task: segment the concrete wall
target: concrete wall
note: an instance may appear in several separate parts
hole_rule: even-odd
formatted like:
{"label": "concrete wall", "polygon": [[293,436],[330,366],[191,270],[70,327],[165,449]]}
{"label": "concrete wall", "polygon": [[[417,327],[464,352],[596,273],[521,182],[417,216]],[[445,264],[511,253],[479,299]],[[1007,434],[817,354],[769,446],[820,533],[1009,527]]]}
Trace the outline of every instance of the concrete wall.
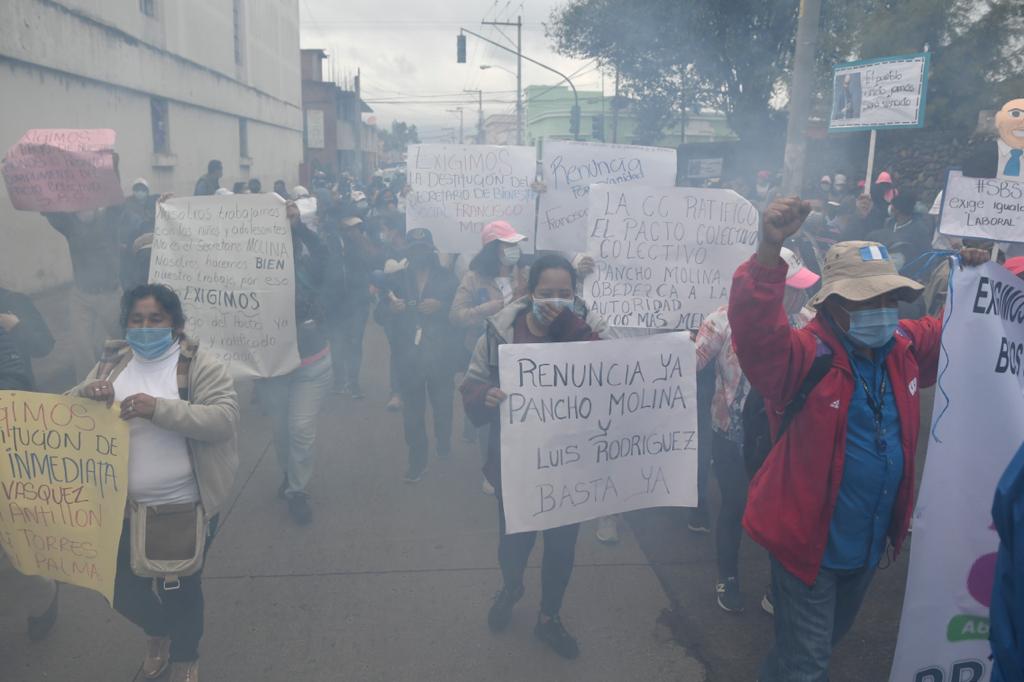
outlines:
{"label": "concrete wall", "polygon": [[[210,158],[220,158],[224,165],[223,186],[236,180],[259,177],[268,191],[276,178],[296,184],[302,155],[301,84],[299,74],[298,0],[241,0],[245,53],[240,65],[234,59],[233,0],[156,0],[157,18],[144,17],[136,0],[3,0],[5,21],[0,22],[0,92],[4,93],[0,126],[0,153],[7,150],[29,128],[113,128],[116,132],[121,175],[125,190],[134,177],[147,177],[154,192],[189,194]],[[37,214],[14,211],[4,187],[0,187],[0,285],[32,293],[69,281],[70,265],[64,240]],[[168,100],[170,155],[154,155],[150,106],[153,95]],[[239,118],[247,119],[250,165],[243,165],[239,148]]]}

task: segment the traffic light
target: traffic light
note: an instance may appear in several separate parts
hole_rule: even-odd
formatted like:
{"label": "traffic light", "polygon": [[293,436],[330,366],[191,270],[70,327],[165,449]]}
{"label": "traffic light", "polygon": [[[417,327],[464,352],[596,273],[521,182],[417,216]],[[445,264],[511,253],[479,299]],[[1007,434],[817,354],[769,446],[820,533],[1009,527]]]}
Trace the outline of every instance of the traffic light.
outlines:
{"label": "traffic light", "polygon": [[580,131],[581,115],[580,107],[577,105],[573,105],[571,109],[570,126],[570,132],[574,139],[578,139]]}
{"label": "traffic light", "polygon": [[592,117],[592,130],[591,135],[592,139],[597,140],[604,141],[605,137],[604,132],[604,115],[596,115]]}
{"label": "traffic light", "polygon": [[457,37],[457,63],[466,63],[466,38],[465,34],[459,34]]}

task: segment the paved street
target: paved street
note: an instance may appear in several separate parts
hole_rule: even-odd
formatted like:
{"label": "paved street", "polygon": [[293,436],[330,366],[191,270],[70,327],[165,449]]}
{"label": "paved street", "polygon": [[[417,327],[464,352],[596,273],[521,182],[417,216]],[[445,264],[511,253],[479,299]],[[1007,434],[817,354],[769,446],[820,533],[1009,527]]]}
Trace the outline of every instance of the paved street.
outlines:
{"label": "paved street", "polygon": [[[485,626],[486,610],[500,581],[496,560],[496,511],[494,501],[480,492],[479,458],[474,448],[458,442],[450,462],[432,462],[428,477],[418,486],[403,485],[404,451],[400,416],[384,412],[386,375],[374,368],[385,366],[382,337],[372,323],[367,336],[367,399],[360,402],[334,395],[330,398],[321,419],[317,475],[311,489],[316,517],[311,528],[295,528],[275,494],[279,478],[265,422],[243,386],[242,459],[233,499],[211,552],[204,580],[207,610],[202,666],[203,679],[219,681],[351,680],[418,681],[704,680],[704,666],[657,621],[670,602],[633,535],[624,527],[620,545],[609,548],[595,542],[592,523],[581,532],[575,571],[563,612],[566,624],[579,639],[583,653],[577,661],[564,662],[531,637],[539,591],[539,546],[532,557],[526,592],[508,632],[494,637]],[[0,574],[0,677],[3,682],[137,680],[144,637],[94,594],[73,587],[63,590],[58,625],[46,641],[31,644],[25,634],[25,615],[44,601],[37,581],[13,575],[8,569]]]}

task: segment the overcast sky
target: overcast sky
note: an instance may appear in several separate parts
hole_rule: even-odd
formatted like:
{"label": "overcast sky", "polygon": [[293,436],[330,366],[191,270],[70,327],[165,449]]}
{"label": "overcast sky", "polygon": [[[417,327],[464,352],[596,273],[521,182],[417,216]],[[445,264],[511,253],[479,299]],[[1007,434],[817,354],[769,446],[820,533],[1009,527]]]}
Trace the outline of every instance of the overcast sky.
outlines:
{"label": "overcast sky", "polygon": [[[331,57],[331,64],[339,80],[361,69],[363,98],[375,109],[379,125],[388,126],[394,118],[418,125],[425,140],[441,138],[443,128],[458,127],[460,115],[445,111],[461,105],[455,100],[464,100],[466,138],[475,132],[477,117],[476,94],[459,94],[463,89],[484,90],[484,114],[514,113],[515,77],[497,68],[481,71],[479,65],[489,64],[515,71],[515,56],[468,36],[468,64],[456,64],[456,37],[460,26],[511,46],[494,27],[480,27],[481,20],[515,21],[517,14],[523,17],[523,53],[568,74],[579,71],[572,79],[578,89],[601,89],[601,75],[593,63],[557,56],[545,36],[543,23],[548,22],[552,10],[568,0],[448,0],[443,3],[407,0],[300,0],[302,48],[324,48]],[[555,84],[559,77],[523,60],[523,85]],[[515,41],[515,27],[504,29],[508,37]]]}

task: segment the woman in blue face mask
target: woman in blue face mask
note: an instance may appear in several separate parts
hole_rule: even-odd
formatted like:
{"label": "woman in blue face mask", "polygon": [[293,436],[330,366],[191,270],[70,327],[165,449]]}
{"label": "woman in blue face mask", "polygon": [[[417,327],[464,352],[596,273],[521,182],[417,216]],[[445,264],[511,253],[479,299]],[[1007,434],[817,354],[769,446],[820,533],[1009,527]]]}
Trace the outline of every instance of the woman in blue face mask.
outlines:
{"label": "woman in blue face mask", "polygon": [[[490,425],[488,455],[483,474],[496,490],[499,521],[499,562],[504,582],[488,613],[488,625],[494,633],[506,629],[511,621],[513,607],[524,594],[523,576],[537,533],[533,532],[506,534],[500,473],[500,430],[498,405],[507,397],[498,384],[498,346],[508,343],[555,343],[598,339],[607,327],[600,317],[575,298],[576,273],[569,261],[559,255],[546,255],[536,260],[531,267],[528,283],[529,295],[513,302],[487,320],[486,332],[478,341],[465,380],[460,388],[467,415],[477,426]],[[579,524],[569,525],[545,530],[540,610],[534,632],[536,637],[564,658],[575,658],[579,652],[577,642],[561,623],[559,613],[573,568]]]}
{"label": "woman in blue face mask", "polygon": [[[169,287],[148,283],[125,293],[122,304],[123,340],[107,342],[101,361],[71,394],[110,404],[120,400],[120,417],[130,423],[128,498],[130,508],[193,505],[208,529],[206,550],[217,526],[218,512],[230,491],[238,461],[236,437],[239,412],[234,385],[225,364],[183,335],[184,317],[180,299]],[[172,679],[198,680],[198,648],[203,629],[204,609],[200,571],[180,578],[179,587],[167,589],[168,582],[134,575],[131,566],[131,532],[127,518],[118,552],[113,607],[145,632],[148,641],[141,672],[146,679],[158,678],[170,666]],[[182,529],[194,535],[195,527]]]}

